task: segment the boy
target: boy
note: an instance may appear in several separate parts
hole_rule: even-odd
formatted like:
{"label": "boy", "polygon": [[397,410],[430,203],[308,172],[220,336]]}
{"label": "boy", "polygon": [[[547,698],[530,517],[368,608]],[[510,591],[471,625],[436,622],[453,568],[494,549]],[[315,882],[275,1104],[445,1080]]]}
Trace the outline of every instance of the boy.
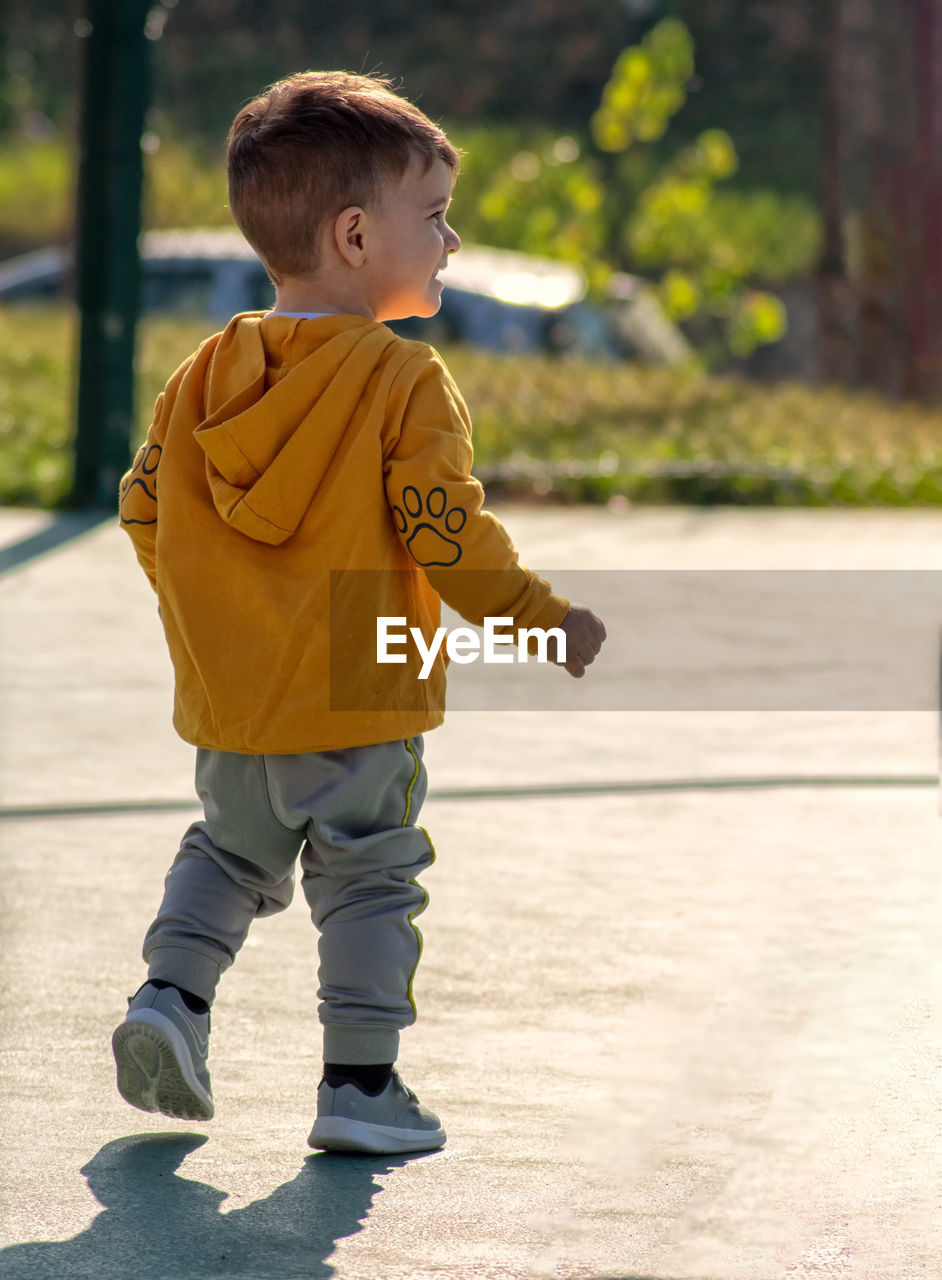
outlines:
{"label": "boy", "polygon": [[411,986],[422,945],[414,920],[428,900],[415,879],[435,857],[428,835],[415,822],[426,791],[421,735],[443,718],[445,674],[441,652],[421,681],[413,658],[380,667],[375,660],[376,619],[401,618],[434,636],[442,598],[474,624],[488,617],[510,618],[515,628],[561,628],[560,664],[579,677],[601,647],[605,628],[589,610],[571,606],[522,566],[501,524],[482,510],[483,491],[471,477],[470,425],[462,399],[434,350],[398,338],[381,322],[438,311],[444,267],[461,242],[445,220],[459,159],[443,132],[381,81],[339,73],[302,73],[280,82],[237,115],[227,144],[232,215],[267,267],[277,294],[272,313],[239,315],[180,366],[157,403],[154,425],[121,487],[121,522],[156,593],[175,673],[174,725],[197,749],[196,781],[205,816],[186,832],[143,947],[149,974],[113,1037],[120,1093],[134,1106],[182,1118],[207,1120],[214,1114],[207,1060],[211,1004],[219,977],[237,954],[253,919],[288,906],[299,854],[303,889],[317,929],[324,1066],[310,1146],[382,1153],[421,1151],[442,1146],[446,1133],[395,1072],[400,1030],[416,1019]]}

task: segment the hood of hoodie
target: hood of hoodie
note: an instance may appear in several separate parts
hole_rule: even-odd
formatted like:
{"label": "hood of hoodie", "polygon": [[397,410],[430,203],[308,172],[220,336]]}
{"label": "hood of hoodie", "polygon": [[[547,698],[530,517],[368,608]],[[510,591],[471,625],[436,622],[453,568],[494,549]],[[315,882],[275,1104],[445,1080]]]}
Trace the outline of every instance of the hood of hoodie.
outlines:
{"label": "hood of hoodie", "polygon": [[308,321],[284,316],[243,315],[236,317],[218,338],[205,372],[202,391],[203,417],[194,434],[206,457],[207,476],[216,510],[231,527],[256,540],[276,546],[294,534],[314,496],[369,381],[388,348],[400,340],[385,326],[356,316],[331,316]]}

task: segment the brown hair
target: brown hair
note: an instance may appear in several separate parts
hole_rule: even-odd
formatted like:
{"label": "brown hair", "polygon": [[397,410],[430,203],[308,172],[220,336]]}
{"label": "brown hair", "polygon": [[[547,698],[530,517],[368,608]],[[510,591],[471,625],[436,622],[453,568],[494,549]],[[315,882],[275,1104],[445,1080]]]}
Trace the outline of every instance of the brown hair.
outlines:
{"label": "brown hair", "polygon": [[280,81],[238,113],[228,136],[227,153],[230,209],[234,219],[273,277],[308,273],[317,268],[318,235],[325,222],[351,205],[367,206],[378,198],[382,180],[401,178],[415,154],[424,159],[427,168],[439,157],[457,174],[460,157],[443,132],[415,106],[393,92],[387,80],[338,72],[301,72]]}

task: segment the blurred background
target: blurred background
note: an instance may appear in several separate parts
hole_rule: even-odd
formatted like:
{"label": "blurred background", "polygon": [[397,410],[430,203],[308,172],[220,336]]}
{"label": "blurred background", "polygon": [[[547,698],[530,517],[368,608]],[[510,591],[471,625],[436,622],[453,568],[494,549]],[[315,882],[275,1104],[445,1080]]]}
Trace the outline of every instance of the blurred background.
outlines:
{"label": "blurred background", "polygon": [[[476,419],[476,471],[494,494],[548,501],[926,505],[942,502],[942,8],[936,0],[540,0],[348,0],[342,5],[296,0],[160,0],[144,10],[148,91],[142,130],[142,319],[136,334],[131,449],[146,429],[156,395],[180,359],[235,311],[268,307],[272,297],[263,271],[232,227],[226,204],[224,140],[237,108],[278,77],[305,68],[339,68],[385,75],[445,127],[465,156],[450,219],[465,245],[450,267],[440,316],[399,327],[442,348]],[[0,19],[0,502],[57,507],[73,498],[77,349],[74,254],[82,113],[90,92],[85,49],[93,33],[86,0],[6,0]]]}

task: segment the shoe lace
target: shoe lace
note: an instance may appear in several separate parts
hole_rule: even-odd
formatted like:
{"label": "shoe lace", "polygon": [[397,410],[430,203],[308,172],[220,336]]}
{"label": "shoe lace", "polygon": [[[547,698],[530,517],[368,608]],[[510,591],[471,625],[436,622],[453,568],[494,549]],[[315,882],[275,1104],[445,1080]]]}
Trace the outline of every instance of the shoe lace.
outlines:
{"label": "shoe lace", "polygon": [[407,1097],[408,1099],[417,1104],[419,1100],[417,1096],[409,1087],[405,1085],[397,1071],[393,1071],[392,1075],[397,1082],[399,1087]]}

